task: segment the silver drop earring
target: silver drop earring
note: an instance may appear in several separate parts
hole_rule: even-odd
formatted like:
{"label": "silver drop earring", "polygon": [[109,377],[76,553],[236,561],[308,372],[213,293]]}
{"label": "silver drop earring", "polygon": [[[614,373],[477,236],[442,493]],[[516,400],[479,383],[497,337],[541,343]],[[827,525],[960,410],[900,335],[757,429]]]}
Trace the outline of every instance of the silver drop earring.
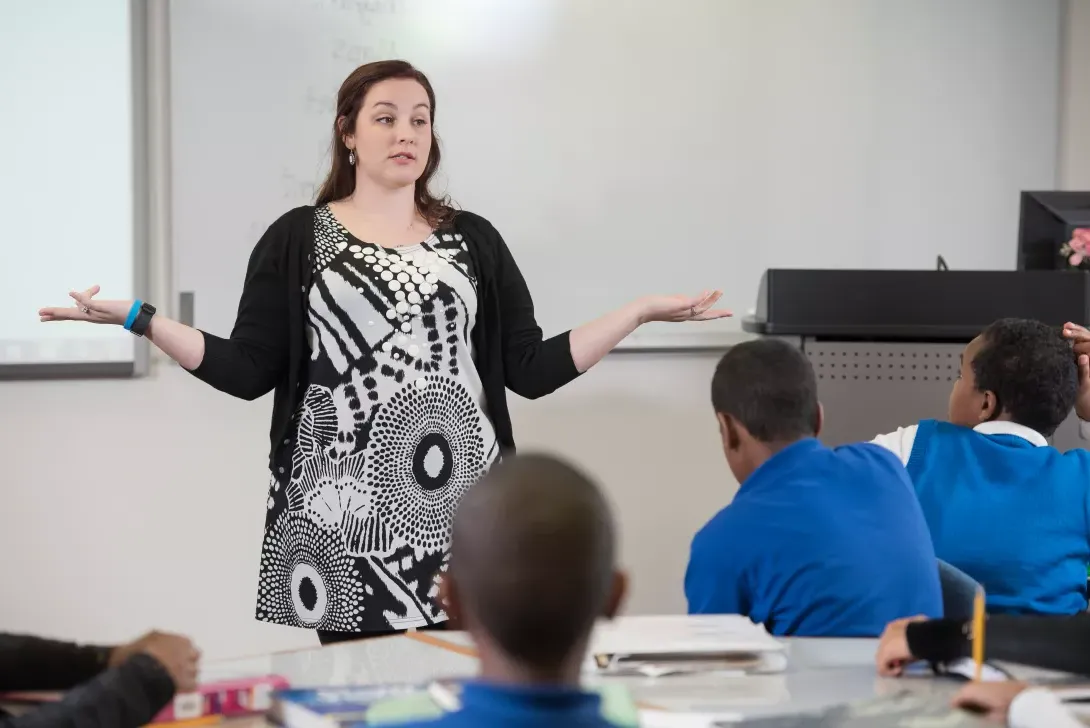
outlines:
{"label": "silver drop earring", "polygon": [[353,150],[349,150],[348,161],[350,165],[350,166],[354,166],[355,162],[355,155]]}

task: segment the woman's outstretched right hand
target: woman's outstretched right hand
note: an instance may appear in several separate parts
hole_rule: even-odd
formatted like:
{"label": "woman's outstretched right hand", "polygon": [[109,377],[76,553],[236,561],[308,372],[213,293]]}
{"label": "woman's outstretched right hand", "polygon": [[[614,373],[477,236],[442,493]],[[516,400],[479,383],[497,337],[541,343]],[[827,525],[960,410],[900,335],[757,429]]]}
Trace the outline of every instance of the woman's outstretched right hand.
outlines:
{"label": "woman's outstretched right hand", "polygon": [[[132,309],[134,300],[108,300],[94,299],[101,288],[96,285],[82,292],[72,291],[68,293],[76,305],[69,307],[52,307],[39,309],[39,317],[41,322],[62,321],[81,321],[100,324],[124,325]],[[204,335],[200,331],[156,313],[152,318],[144,334],[154,345],[187,370],[194,370],[203,362],[205,348]]]}
{"label": "woman's outstretched right hand", "polygon": [[133,304],[133,300],[105,300],[93,299],[101,288],[97,284],[82,292],[70,291],[69,295],[77,305],[69,307],[47,307],[39,310],[40,322],[58,321],[84,321],[93,323],[121,325],[125,323]]}

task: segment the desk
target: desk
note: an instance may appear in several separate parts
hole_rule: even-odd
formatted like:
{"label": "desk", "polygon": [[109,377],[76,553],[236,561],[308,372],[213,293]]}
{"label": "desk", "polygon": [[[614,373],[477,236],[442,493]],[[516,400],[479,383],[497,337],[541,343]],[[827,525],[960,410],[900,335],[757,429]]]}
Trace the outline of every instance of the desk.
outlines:
{"label": "desk", "polygon": [[[877,676],[874,663],[877,641],[872,639],[795,639],[786,640],[789,646],[789,666],[783,674],[740,677],[696,675],[655,678],[588,678],[588,682],[601,679],[624,682],[640,704],[663,709],[705,714],[735,714],[749,716],[799,713],[904,690],[923,691],[946,703],[961,684],[954,680],[933,678],[884,679]],[[389,682],[426,682],[435,678],[472,676],[477,668],[469,638],[463,632],[417,633],[266,656],[208,664],[203,680],[269,673],[282,675],[297,687]],[[1055,674],[1016,670],[1016,677],[1054,679]],[[265,725],[261,718],[232,723],[232,727]]]}

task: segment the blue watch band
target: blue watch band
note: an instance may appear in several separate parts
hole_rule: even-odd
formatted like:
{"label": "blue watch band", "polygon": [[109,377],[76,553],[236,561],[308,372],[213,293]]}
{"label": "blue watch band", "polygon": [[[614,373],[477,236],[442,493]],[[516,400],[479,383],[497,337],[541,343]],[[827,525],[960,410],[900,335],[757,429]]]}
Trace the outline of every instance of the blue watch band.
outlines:
{"label": "blue watch band", "polygon": [[130,330],[143,304],[142,300],[135,300],[131,308],[124,325],[125,330]]}

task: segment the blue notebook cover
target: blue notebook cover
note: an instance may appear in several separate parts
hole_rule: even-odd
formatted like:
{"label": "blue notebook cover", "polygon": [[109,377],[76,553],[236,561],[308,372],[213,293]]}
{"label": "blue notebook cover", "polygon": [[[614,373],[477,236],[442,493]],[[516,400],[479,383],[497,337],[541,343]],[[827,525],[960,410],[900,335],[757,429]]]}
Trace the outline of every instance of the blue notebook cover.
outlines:
{"label": "blue notebook cover", "polygon": [[[434,681],[427,684],[401,684],[353,687],[335,687],[283,690],[274,694],[273,717],[285,728],[358,728],[364,726],[388,726],[404,722],[434,720],[453,708],[446,704],[452,697],[456,703],[464,680]],[[619,728],[636,728],[638,724],[638,710],[627,689],[620,685],[601,685],[591,689],[601,693],[603,718]],[[435,687],[448,697],[439,703],[435,701]]]}
{"label": "blue notebook cover", "polygon": [[285,728],[295,728],[299,726],[347,726],[364,724],[370,707],[381,701],[418,694],[426,690],[427,685],[413,684],[396,684],[390,685],[329,687],[292,689],[278,691],[273,694],[274,707],[273,712]]}

